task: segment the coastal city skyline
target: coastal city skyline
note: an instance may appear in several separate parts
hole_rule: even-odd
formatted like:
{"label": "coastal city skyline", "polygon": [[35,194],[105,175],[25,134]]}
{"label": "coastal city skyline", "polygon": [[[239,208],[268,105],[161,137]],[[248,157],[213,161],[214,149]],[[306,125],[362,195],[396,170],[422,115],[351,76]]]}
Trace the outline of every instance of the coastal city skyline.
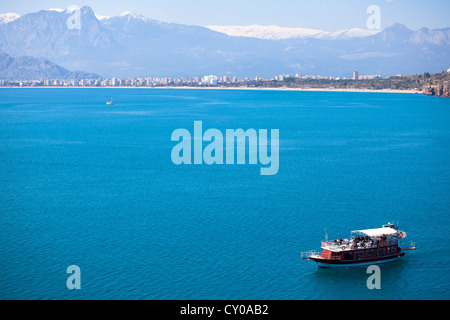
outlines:
{"label": "coastal city skyline", "polygon": [[[352,77],[339,77],[322,75],[282,74],[269,78],[257,76],[252,78],[248,77],[241,77],[225,75],[221,76],[215,75],[210,75],[186,77],[179,77],[175,78],[171,77],[130,77],[122,78],[118,77],[91,79],[53,79],[47,78],[31,80],[22,80],[18,79],[9,81],[5,80],[0,80],[0,86],[63,86],[67,87],[72,86],[114,87],[127,86],[141,86],[148,87],[175,84],[177,85],[217,86],[223,84],[240,84],[248,82],[269,82],[273,81],[278,82],[282,82],[289,78],[308,80],[330,80],[334,81],[345,80],[369,80],[387,78],[380,75],[360,75],[358,71],[354,71]],[[398,77],[404,76],[399,74]]]}

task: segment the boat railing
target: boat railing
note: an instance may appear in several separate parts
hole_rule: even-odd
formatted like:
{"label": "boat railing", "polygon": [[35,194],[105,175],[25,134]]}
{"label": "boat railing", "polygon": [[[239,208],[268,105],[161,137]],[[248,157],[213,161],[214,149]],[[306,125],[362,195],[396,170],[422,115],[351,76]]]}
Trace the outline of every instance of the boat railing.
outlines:
{"label": "boat railing", "polygon": [[353,240],[347,241],[341,241],[337,242],[331,241],[322,241],[322,247],[326,247],[331,249],[335,249],[344,248],[348,250],[349,249],[355,249],[374,248],[379,247],[396,244],[398,243],[398,239],[390,239],[388,240],[382,240],[366,242],[359,243],[359,241],[356,245]]}
{"label": "boat railing", "polygon": [[341,242],[326,241],[322,241],[322,247],[337,248],[341,248],[343,246],[348,246],[350,243],[351,242],[347,243],[343,241]]}
{"label": "boat railing", "polygon": [[320,252],[316,252],[318,251],[310,250],[312,251],[305,252],[301,252],[301,259],[307,259],[311,257],[317,256],[321,256],[323,254]]}

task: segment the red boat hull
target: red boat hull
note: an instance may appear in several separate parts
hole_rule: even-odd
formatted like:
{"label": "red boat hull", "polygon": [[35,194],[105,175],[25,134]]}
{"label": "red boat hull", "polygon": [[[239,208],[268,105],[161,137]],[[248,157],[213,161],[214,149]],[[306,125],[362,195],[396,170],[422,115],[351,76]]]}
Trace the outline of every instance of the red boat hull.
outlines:
{"label": "red boat hull", "polygon": [[329,259],[312,257],[309,258],[317,263],[319,267],[330,267],[328,268],[337,267],[352,267],[369,265],[385,263],[389,262],[394,261],[405,255],[406,253],[402,252],[391,256],[379,257],[370,259],[352,260]]}

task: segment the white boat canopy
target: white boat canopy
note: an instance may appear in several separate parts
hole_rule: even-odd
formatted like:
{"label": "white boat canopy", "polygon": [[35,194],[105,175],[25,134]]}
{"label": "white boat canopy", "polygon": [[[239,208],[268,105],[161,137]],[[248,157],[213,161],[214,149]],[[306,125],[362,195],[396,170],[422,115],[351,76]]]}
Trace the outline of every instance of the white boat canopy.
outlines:
{"label": "white boat canopy", "polygon": [[359,233],[364,234],[370,237],[389,236],[393,236],[397,234],[397,230],[394,229],[389,227],[381,227],[383,228],[368,229],[364,230],[360,230],[352,231],[352,233]]}

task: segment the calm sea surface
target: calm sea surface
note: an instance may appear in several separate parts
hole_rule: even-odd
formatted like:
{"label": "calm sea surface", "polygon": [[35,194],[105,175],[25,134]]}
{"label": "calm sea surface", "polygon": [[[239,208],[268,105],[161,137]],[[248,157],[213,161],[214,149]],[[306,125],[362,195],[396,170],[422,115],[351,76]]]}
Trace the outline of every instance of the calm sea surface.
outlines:
{"label": "calm sea surface", "polygon": [[[449,233],[450,219],[450,99],[408,94],[164,89],[0,89],[0,299],[450,299],[450,266]],[[183,127],[192,133],[195,120],[203,121],[203,129],[280,129],[280,170],[276,176],[260,176],[260,165],[174,165],[171,160],[171,133]],[[350,236],[350,230],[379,227],[394,220],[409,234],[405,244],[415,241],[418,250],[407,252],[405,259],[381,266],[381,290],[368,290],[366,268],[343,270],[318,269],[312,261],[300,260],[300,251],[318,250],[326,228],[329,238]],[[81,290],[68,290],[66,268],[77,264],[81,269]],[[116,103],[112,107],[104,104],[111,96]]]}

